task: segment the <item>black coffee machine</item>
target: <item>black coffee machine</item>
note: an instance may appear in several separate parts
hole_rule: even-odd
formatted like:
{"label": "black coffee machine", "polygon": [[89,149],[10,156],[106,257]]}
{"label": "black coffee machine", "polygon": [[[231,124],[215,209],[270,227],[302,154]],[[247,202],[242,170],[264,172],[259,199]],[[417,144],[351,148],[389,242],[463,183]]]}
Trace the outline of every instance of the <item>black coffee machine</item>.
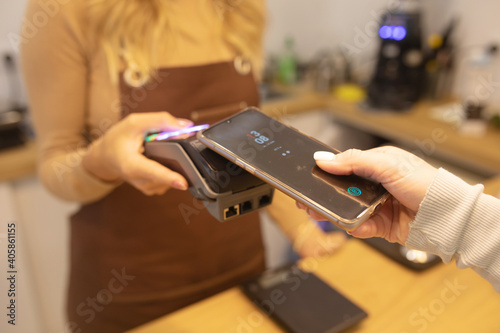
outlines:
{"label": "black coffee machine", "polygon": [[369,108],[375,109],[406,110],[421,97],[425,77],[424,66],[424,56],[422,44],[421,17],[420,2],[413,0],[399,1],[399,7],[383,15],[378,33],[381,43],[378,55],[378,59],[374,75],[368,87],[366,105]]}

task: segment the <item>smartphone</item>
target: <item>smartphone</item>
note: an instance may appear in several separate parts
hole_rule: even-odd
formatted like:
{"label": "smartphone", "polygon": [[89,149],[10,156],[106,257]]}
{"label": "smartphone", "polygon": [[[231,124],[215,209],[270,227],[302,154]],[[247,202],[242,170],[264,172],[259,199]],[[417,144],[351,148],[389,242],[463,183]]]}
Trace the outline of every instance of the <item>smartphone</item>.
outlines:
{"label": "smartphone", "polygon": [[370,179],[354,175],[346,175],[342,176],[329,174],[317,167],[313,155],[315,151],[329,151],[335,153],[340,152],[268,116],[255,108],[249,108],[196,133],[199,141],[244,169],[315,211],[345,230],[354,230],[361,224],[388,198],[389,194],[380,183]]}
{"label": "smartphone", "polygon": [[241,288],[245,295],[267,315],[274,320],[288,332],[293,333],[335,333],[342,332],[356,324],[368,316],[366,312],[314,274],[301,269],[295,264],[269,270],[250,280],[242,283]]}

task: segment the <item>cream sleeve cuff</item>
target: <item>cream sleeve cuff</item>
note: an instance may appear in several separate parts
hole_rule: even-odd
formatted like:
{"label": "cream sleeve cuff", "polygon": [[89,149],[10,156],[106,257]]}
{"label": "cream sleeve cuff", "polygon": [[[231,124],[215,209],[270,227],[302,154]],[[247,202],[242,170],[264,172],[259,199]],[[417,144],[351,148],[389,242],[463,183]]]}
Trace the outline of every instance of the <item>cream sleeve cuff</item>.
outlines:
{"label": "cream sleeve cuff", "polygon": [[499,293],[500,289],[500,200],[488,195],[483,194],[483,185],[476,185],[472,186],[445,170],[440,169],[422,202],[414,221],[410,222],[410,231],[406,243],[407,247],[433,253],[439,255],[445,263],[449,263],[452,259],[456,259],[458,268],[465,268],[470,267],[490,282]]}

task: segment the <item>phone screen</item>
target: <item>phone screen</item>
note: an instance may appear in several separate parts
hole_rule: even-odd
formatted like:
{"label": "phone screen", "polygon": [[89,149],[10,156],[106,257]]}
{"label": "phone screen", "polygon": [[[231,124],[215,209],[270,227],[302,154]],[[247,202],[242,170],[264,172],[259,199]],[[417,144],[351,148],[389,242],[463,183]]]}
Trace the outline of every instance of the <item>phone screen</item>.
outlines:
{"label": "phone screen", "polygon": [[251,108],[212,126],[200,132],[199,140],[229,159],[238,159],[251,172],[279,188],[329,218],[333,218],[340,222],[344,221],[356,222],[366,212],[368,208],[381,202],[381,198],[386,194],[386,190],[378,183],[372,180],[353,175],[345,176],[338,176],[330,174],[317,167],[313,155],[315,151],[330,151],[338,154],[338,151],[307,136],[269,117],[258,110]]}

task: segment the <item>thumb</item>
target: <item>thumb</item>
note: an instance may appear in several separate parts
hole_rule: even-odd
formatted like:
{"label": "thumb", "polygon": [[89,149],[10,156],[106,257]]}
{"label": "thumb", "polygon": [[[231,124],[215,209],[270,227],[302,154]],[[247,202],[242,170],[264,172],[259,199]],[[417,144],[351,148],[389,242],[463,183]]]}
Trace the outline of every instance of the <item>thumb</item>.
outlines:
{"label": "thumb", "polygon": [[383,183],[390,181],[389,176],[393,174],[396,169],[396,164],[392,156],[375,149],[364,151],[354,149],[350,149],[344,152],[336,154],[336,155],[330,152],[315,152],[314,157],[318,166],[325,171],[333,174],[344,175],[355,174],[364,177],[368,177]]}
{"label": "thumb", "polygon": [[162,184],[182,190],[186,190],[189,186],[185,178],[180,174],[171,170],[157,162],[147,158],[142,155],[132,157],[129,164],[133,169],[133,174],[135,178],[144,179],[156,183],[160,185]]}
{"label": "thumb", "polygon": [[329,173],[340,175],[355,174],[364,177],[369,177],[379,182],[400,202],[415,212],[436,175],[437,169],[433,167],[417,156],[398,148],[386,146],[387,147],[379,147],[364,151],[353,149],[335,155],[328,152],[315,152],[315,158],[319,167]]}

